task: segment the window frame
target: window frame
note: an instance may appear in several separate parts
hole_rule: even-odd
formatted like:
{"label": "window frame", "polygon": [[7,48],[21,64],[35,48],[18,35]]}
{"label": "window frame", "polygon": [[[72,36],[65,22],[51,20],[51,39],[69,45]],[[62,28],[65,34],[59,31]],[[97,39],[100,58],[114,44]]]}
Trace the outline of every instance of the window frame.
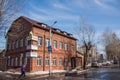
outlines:
{"label": "window frame", "polygon": [[50,63],[50,58],[48,57],[46,57],[45,62],[46,64],[44,65],[49,66],[50,65],[49,61]]}
{"label": "window frame", "polygon": [[60,50],[64,49],[63,48],[63,42],[60,41]]}
{"label": "window frame", "polygon": [[68,50],[68,43],[65,43],[64,46],[65,50]]}
{"label": "window frame", "polygon": [[57,40],[54,40],[53,43],[53,47],[56,48],[57,48]]}
{"label": "window frame", "polygon": [[62,66],[63,66],[63,59],[61,58],[59,58],[59,65]]}
{"label": "window frame", "polygon": [[50,39],[48,38],[46,38],[45,43],[46,45],[44,46],[48,47],[50,44]]}
{"label": "window frame", "polygon": [[41,46],[42,46],[42,37],[40,36],[38,36],[38,45]]}
{"label": "window frame", "polygon": [[57,58],[55,58],[57,57],[53,58],[53,66],[57,66]]}
{"label": "window frame", "polygon": [[42,57],[37,57],[37,66],[42,66]]}

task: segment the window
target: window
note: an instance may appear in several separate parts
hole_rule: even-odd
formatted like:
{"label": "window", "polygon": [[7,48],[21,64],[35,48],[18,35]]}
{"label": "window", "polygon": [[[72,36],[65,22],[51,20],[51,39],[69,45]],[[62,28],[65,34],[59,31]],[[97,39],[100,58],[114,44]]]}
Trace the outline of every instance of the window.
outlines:
{"label": "window", "polygon": [[60,49],[62,49],[63,44],[64,43],[60,42]]}
{"label": "window", "polygon": [[16,56],[15,61],[15,66],[19,65],[18,64],[18,58]]}
{"label": "window", "polygon": [[53,65],[56,66],[57,65],[57,61],[55,57],[53,60]]}
{"label": "window", "polygon": [[27,65],[27,59],[29,58],[25,57],[24,60],[24,64]]}
{"label": "window", "polygon": [[63,61],[61,57],[59,60],[60,67],[61,66],[63,65]]}
{"label": "window", "polygon": [[49,66],[49,58],[47,56],[46,61],[46,66]]}
{"label": "window", "polygon": [[38,45],[41,46],[42,46],[42,37],[38,36]]}
{"label": "window", "polygon": [[14,58],[12,58],[11,62],[11,66],[14,66]]}
{"label": "window", "polygon": [[73,52],[74,50],[74,46],[72,44],[71,49]]}
{"label": "window", "polygon": [[11,50],[11,43],[9,43],[9,50]]}
{"label": "window", "polygon": [[18,48],[19,42],[17,39],[16,44],[16,48]]}
{"label": "window", "polygon": [[25,41],[25,46],[29,45],[28,44],[27,36],[26,38],[25,36],[24,43]]}
{"label": "window", "polygon": [[46,39],[46,46],[47,48],[50,44],[50,40],[48,39]]}
{"label": "window", "polygon": [[23,47],[23,39],[21,39],[20,42],[20,47]]}
{"label": "window", "polygon": [[12,49],[14,49],[14,41],[12,44]]}
{"label": "window", "polygon": [[66,57],[65,62],[65,66],[68,66],[68,59]]}
{"label": "window", "polygon": [[40,66],[42,65],[42,61],[41,57],[38,57],[37,60],[37,65]]}
{"label": "window", "polygon": [[9,44],[7,44],[7,50],[9,50]]}
{"label": "window", "polygon": [[8,56],[8,66],[10,66],[10,61],[11,63],[10,59],[10,56]]}
{"label": "window", "polygon": [[21,40],[18,40],[18,48],[19,48],[21,44]]}
{"label": "window", "polygon": [[68,50],[68,45],[69,44],[65,43],[65,50]]}
{"label": "window", "polygon": [[22,53],[20,57],[20,61],[19,65],[22,66],[22,63],[23,55]]}
{"label": "window", "polygon": [[57,48],[57,42],[58,41],[54,40],[54,44],[53,47],[56,48]]}

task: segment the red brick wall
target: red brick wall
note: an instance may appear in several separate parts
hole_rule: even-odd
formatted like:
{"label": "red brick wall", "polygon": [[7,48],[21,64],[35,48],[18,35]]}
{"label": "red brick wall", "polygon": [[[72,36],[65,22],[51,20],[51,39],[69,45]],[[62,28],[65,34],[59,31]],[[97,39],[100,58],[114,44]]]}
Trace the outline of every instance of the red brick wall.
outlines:
{"label": "red brick wall", "polygon": [[[45,63],[45,58],[48,57],[49,57],[48,48],[46,47],[45,40],[46,38],[50,38],[50,36],[49,31],[41,29],[37,27],[33,26],[25,20],[23,19],[21,19],[21,23],[25,22],[24,23],[24,28],[22,32],[18,34],[19,33],[15,33],[17,34],[17,37],[13,36],[9,38],[8,39],[8,44],[14,42],[19,39],[19,40],[26,37],[27,35],[28,37],[29,32],[32,30],[34,36],[38,36],[36,37],[41,36],[42,38],[42,46],[39,46],[38,45],[38,42],[33,40],[30,40],[28,44],[32,44],[38,46],[38,51],[36,50],[26,50],[26,46],[24,44],[24,46],[20,48],[10,49],[12,50],[7,50],[7,56],[11,56],[11,58],[19,57],[18,58],[18,66],[19,64],[19,60],[20,60],[19,58],[21,53],[25,56],[26,54],[24,53],[29,52],[37,52],[37,55],[41,57],[42,57],[42,64],[41,66],[37,66],[37,58],[28,58],[27,71],[32,72],[37,71],[41,71],[45,70],[43,71],[49,70],[49,66],[46,66]],[[57,47],[59,50],[59,45],[60,47],[59,42],[62,41],[63,43],[63,48],[62,50],[54,51],[52,53],[52,59],[56,57],[57,61],[57,65],[52,67],[52,70],[61,70],[65,69],[64,63],[64,59],[67,58],[68,58],[68,56],[72,57],[76,57],[76,40],[71,38],[69,38],[66,36],[61,35],[54,33],[52,33],[52,47],[53,45],[53,40],[56,40],[57,42]],[[66,43],[68,43],[68,49],[66,52],[64,49],[64,43],[68,42]],[[63,60],[63,66],[59,66],[59,58],[62,58]],[[71,51],[71,46],[74,45],[74,51]],[[69,67],[71,67],[71,62],[69,62]],[[7,68],[13,68],[12,66],[8,66]]]}
{"label": "red brick wall", "polygon": [[4,70],[2,71],[6,70],[6,59],[4,58],[0,58],[0,70]]}

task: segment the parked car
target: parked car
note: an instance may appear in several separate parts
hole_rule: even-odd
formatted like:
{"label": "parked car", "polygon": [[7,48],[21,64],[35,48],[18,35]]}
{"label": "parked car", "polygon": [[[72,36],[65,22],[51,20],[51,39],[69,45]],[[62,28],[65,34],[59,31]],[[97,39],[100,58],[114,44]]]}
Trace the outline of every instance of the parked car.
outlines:
{"label": "parked car", "polygon": [[101,63],[99,63],[96,61],[94,62],[92,62],[92,67],[101,67]]}
{"label": "parked car", "polygon": [[86,66],[86,68],[91,68],[91,63],[88,63]]}
{"label": "parked car", "polygon": [[110,61],[106,61],[106,66],[107,66],[112,64]]}

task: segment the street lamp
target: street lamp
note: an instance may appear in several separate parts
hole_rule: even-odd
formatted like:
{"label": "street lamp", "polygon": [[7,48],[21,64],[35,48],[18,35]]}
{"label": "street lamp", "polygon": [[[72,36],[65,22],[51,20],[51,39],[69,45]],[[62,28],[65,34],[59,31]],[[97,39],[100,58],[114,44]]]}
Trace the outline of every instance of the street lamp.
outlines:
{"label": "street lamp", "polygon": [[[49,74],[51,77],[52,70],[52,66],[51,68],[52,64],[51,61],[52,48],[52,27],[50,27],[50,45],[51,46],[47,47],[51,49],[49,52],[50,54],[50,60],[49,61],[50,65],[49,68],[50,66],[49,70]],[[51,26],[55,25],[57,22],[56,20]]]}

